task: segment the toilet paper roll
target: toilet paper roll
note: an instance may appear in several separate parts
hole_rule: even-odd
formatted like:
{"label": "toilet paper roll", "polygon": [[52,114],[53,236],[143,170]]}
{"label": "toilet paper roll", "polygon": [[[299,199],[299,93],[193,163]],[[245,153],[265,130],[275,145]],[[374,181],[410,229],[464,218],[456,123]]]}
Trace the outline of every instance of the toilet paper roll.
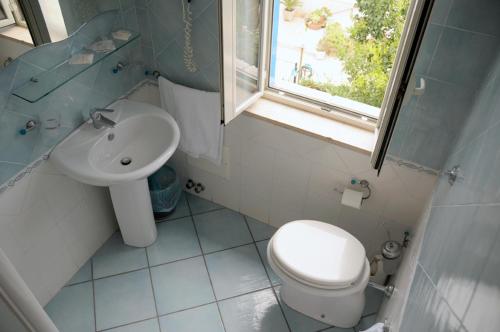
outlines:
{"label": "toilet paper roll", "polygon": [[345,189],[342,196],[341,203],[343,205],[349,206],[360,210],[362,201],[363,196],[363,192],[358,191],[350,189]]}

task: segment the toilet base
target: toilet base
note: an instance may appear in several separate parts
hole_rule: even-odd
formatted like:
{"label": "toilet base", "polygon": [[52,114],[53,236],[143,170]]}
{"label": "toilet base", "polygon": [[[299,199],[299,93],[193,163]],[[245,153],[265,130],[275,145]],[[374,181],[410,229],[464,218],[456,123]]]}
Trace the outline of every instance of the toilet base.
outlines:
{"label": "toilet base", "polygon": [[325,292],[324,296],[315,294],[311,294],[300,289],[294,286],[290,286],[284,283],[281,288],[280,292],[282,300],[291,308],[312,318],[333,326],[344,328],[349,328],[355,326],[360,320],[365,303],[364,288],[356,293],[343,296],[328,296],[328,291]]}

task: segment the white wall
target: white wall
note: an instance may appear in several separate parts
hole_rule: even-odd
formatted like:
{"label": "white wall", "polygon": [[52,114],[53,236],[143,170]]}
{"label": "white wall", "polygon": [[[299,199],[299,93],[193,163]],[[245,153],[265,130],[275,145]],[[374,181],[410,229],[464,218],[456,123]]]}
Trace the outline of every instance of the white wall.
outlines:
{"label": "white wall", "polygon": [[56,42],[64,39],[68,37],[68,35],[63,17],[60,6],[59,1],[45,0],[39,0],[39,2],[51,40],[52,42]]}
{"label": "white wall", "polygon": [[52,167],[50,161],[46,161],[41,165],[34,169],[31,174],[17,182],[15,186],[0,195],[0,246],[4,251],[41,304],[45,305],[116,229],[116,223],[109,195],[106,188],[88,186],[75,181],[60,173]]}
{"label": "white wall", "polygon": [[[224,141],[230,152],[230,179],[205,171],[198,161],[188,158],[180,151],[169,161],[184,179],[189,178],[203,183],[207,188],[200,196],[277,227],[289,221],[306,218],[320,220],[336,224],[358,237],[364,244],[370,257],[379,250],[381,243],[388,238],[389,231],[395,239],[401,239],[403,231],[411,228],[416,224],[434,184],[436,177],[390,163],[386,164],[379,178],[371,168],[368,155],[353,151],[270,123],[245,114],[235,119],[226,127]],[[342,189],[349,184],[352,177],[369,180],[372,188],[372,197],[364,203],[361,211],[340,205],[340,195],[333,188]],[[151,85],[147,85],[128,98],[160,105],[157,88]]]}

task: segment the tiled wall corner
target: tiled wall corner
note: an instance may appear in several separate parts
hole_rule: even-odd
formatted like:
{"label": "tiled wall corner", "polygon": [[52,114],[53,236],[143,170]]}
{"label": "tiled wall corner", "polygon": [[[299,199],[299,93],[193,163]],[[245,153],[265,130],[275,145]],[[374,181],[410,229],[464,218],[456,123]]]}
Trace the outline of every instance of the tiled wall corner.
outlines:
{"label": "tiled wall corner", "polygon": [[42,305],[45,305],[116,229],[116,223],[109,195],[106,188],[87,186],[65,176],[52,167],[50,161],[46,161],[29,175],[23,179],[15,186],[0,195],[0,246],[9,258]]}
{"label": "tiled wall corner", "polygon": [[[437,2],[439,11],[433,22],[454,31],[455,35],[443,33],[441,37],[451,50],[456,42],[475,59],[472,63],[462,60],[459,66],[447,64],[435,69],[438,74],[465,66],[464,71],[455,70],[453,84],[461,84],[475,90],[474,98],[468,105],[464,122],[458,129],[456,140],[448,147],[443,169],[450,169],[456,165],[460,166],[460,178],[451,186],[446,175],[439,178],[432,197],[430,213],[424,222],[421,251],[416,260],[417,265],[414,278],[409,267],[403,266],[401,271],[407,278],[399,292],[404,293],[411,287],[400,329],[405,332],[428,331],[492,332],[497,330],[500,323],[497,309],[500,304],[500,282],[498,278],[500,271],[500,198],[498,191],[500,183],[495,175],[500,171],[499,147],[500,131],[500,57],[493,50],[487,51],[483,57],[484,46],[490,49],[498,44],[499,24],[496,13],[500,10],[500,2],[485,0],[472,3],[462,0]],[[384,314],[390,317],[399,310],[386,310]],[[445,2],[448,10],[443,9]],[[412,257],[417,254],[413,250]]]}
{"label": "tiled wall corner", "polygon": [[394,292],[390,299],[384,301],[378,313],[378,320],[383,321],[388,320],[392,326],[396,327],[401,324],[409,296],[409,291],[411,287],[417,267],[419,254],[421,249],[423,237],[431,208],[431,200],[428,196],[426,206],[415,227],[414,233],[410,239],[409,247],[407,248],[399,269],[392,282],[395,288]]}
{"label": "tiled wall corner", "polygon": [[152,0],[137,2],[137,16],[141,33],[145,60],[150,69],[158,70],[167,78],[173,82],[206,91],[219,91],[219,78],[220,74],[219,65],[219,45],[218,0],[201,0],[191,2],[192,20],[192,44],[194,52],[194,60],[198,66],[198,70],[193,73],[185,69],[183,58],[184,42],[184,27],[181,1],[172,1]]}

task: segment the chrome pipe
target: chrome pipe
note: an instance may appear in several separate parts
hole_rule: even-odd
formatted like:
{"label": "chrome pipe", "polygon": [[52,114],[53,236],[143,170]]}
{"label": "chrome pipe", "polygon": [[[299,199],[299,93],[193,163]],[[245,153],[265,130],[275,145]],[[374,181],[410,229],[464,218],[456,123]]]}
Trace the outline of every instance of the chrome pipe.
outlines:
{"label": "chrome pipe", "polygon": [[373,288],[382,292],[383,292],[386,297],[390,298],[392,295],[394,291],[394,287],[393,285],[389,285],[385,286],[379,284],[371,281],[369,281],[368,284],[369,287]]}

